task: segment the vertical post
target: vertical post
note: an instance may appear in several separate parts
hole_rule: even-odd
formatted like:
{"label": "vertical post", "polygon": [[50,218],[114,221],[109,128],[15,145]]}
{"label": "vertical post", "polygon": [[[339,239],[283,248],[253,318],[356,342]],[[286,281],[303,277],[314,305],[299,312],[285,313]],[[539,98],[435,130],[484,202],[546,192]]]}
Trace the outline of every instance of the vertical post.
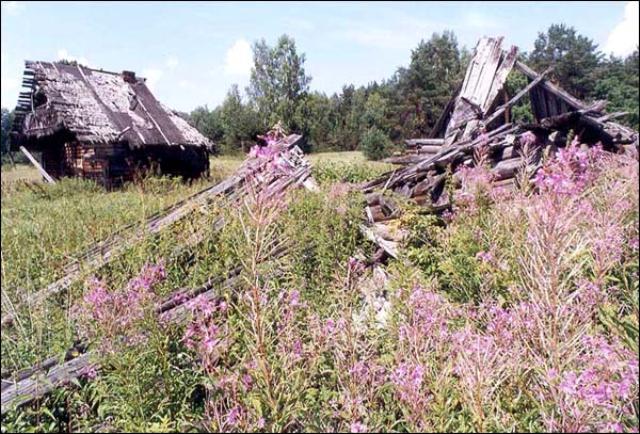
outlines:
{"label": "vertical post", "polygon": [[29,160],[36,168],[45,179],[48,183],[55,184],[55,181],[44,169],[27,149],[22,146],[20,146],[20,150]]}
{"label": "vertical post", "polygon": [[505,116],[505,124],[511,123],[510,122],[510,107],[508,106],[509,98],[506,88],[504,91],[504,103],[506,107],[505,110],[504,114]]}

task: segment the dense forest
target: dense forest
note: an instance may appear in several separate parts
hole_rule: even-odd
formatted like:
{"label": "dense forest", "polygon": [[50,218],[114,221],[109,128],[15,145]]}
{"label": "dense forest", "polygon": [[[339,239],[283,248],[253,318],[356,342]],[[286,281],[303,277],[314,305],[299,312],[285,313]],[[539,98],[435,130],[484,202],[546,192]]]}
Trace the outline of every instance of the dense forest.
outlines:
{"label": "dense forest", "polygon": [[[188,116],[196,128],[216,143],[216,152],[226,154],[246,152],[258,134],[280,119],[288,129],[302,133],[306,138],[306,151],[314,152],[325,151],[362,150],[371,158],[377,159],[389,154],[394,145],[406,138],[423,136],[430,131],[456,87],[461,82],[470,54],[469,50],[460,46],[454,33],[447,31],[420,42],[412,52],[407,67],[401,67],[388,79],[363,86],[344,85],[341,91],[330,96],[310,89],[312,78],[305,70],[306,55],[298,51],[294,39],[286,35],[281,36],[274,46],[269,46],[263,39],[253,44],[254,63],[249,85],[243,93],[236,84],[230,88],[222,104],[212,109],[206,106],[194,109]],[[519,57],[538,72],[554,65],[551,78],[577,97],[589,101],[604,99],[609,101],[608,112],[630,112],[621,121],[637,129],[639,124],[638,109],[639,73],[638,49],[626,58],[603,55],[593,41],[565,25],[553,25],[538,35],[531,53],[521,52]],[[512,112],[515,121],[532,121],[526,97]],[[2,108],[2,156],[7,152],[7,130],[10,125],[11,112]],[[514,71],[507,83],[507,94],[513,95],[526,79]]]}

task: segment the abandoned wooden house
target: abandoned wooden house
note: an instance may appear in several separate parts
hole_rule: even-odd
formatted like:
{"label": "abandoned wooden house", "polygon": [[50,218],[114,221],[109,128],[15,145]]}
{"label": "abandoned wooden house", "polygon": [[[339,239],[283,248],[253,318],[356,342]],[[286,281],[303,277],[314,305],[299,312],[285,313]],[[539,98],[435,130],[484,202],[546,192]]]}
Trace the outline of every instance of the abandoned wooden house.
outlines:
{"label": "abandoned wooden house", "polygon": [[113,73],[64,62],[26,61],[22,86],[28,89],[20,94],[11,135],[13,147],[39,152],[44,170],[54,178],[75,176],[93,179],[106,186],[113,186],[132,179],[137,170],[153,168],[161,173],[186,178],[195,178],[208,173],[209,164],[208,155],[212,143],[175,112],[159,102],[150,91],[143,78],[137,77],[134,72]]}

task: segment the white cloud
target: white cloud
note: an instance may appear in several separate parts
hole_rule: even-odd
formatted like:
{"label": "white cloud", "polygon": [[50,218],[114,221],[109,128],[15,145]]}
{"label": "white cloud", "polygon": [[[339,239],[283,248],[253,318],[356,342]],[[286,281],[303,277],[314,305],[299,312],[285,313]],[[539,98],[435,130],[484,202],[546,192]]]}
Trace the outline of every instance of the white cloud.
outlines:
{"label": "white cloud", "polygon": [[75,61],[80,64],[84,66],[91,66],[90,62],[84,57],[83,56],[77,57],[70,54],[68,52],[66,49],[62,48],[57,51],[57,56],[59,60],[62,60]]}
{"label": "white cloud", "polygon": [[187,80],[180,80],[178,83],[179,87],[183,88],[187,88],[191,87],[191,82]]}
{"label": "white cloud", "polygon": [[7,14],[12,15],[16,15],[22,11],[26,6],[25,2],[19,1],[2,1],[1,6],[2,10],[6,12]]}
{"label": "white cloud", "polygon": [[163,75],[163,71],[159,69],[155,68],[148,68],[143,70],[143,77],[146,78],[146,83],[150,90],[154,90],[157,84]]}
{"label": "white cloud", "polygon": [[227,50],[224,65],[224,71],[226,75],[245,76],[249,76],[253,63],[253,56],[250,44],[244,39],[239,39]]}
{"label": "white cloud", "polygon": [[171,70],[175,69],[179,64],[178,58],[174,56],[169,56],[166,60],[165,65],[166,63],[167,68]]}
{"label": "white cloud", "polygon": [[613,53],[620,56],[628,55],[635,50],[639,43],[639,2],[635,1],[629,1],[625,6],[623,19],[613,29],[610,33],[604,48],[605,53]]}

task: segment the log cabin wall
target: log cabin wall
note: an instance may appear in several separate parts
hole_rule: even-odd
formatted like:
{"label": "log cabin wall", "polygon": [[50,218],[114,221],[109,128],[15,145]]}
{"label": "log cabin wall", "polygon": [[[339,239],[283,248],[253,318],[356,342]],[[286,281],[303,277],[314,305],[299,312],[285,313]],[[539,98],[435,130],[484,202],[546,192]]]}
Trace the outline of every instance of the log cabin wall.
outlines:
{"label": "log cabin wall", "polygon": [[65,174],[69,176],[82,176],[82,171],[83,165],[82,146],[77,142],[66,142],[63,146]]}
{"label": "log cabin wall", "polygon": [[154,168],[164,175],[177,176],[186,179],[193,179],[209,173],[209,161],[206,149],[195,146],[170,146],[156,145],[130,149],[126,142],[104,143],[86,143],[75,140],[62,141],[58,140],[47,140],[40,143],[42,151],[42,163],[45,170],[52,176],[56,178],[67,176],[90,179],[108,188],[117,187],[128,181],[132,181],[136,172],[148,170]]}

